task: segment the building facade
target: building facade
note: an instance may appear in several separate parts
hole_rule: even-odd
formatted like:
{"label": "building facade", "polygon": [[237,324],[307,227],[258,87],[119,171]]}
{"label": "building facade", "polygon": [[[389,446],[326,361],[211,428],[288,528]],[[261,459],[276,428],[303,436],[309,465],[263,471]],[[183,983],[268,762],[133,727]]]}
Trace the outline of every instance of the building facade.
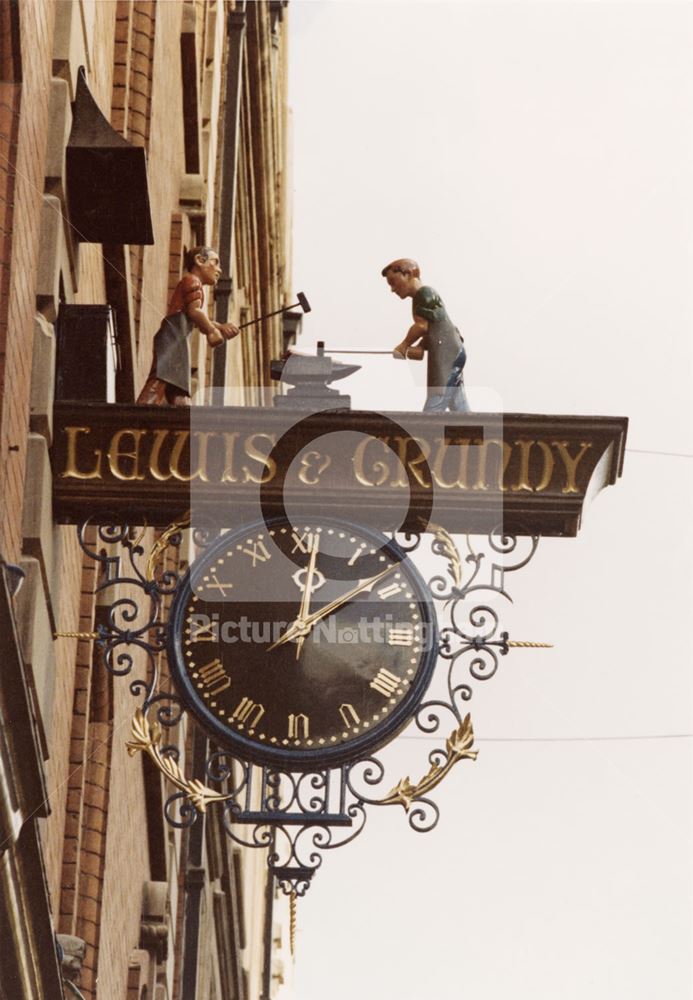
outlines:
{"label": "building facade", "polygon": [[[267,1000],[289,992],[288,904],[267,876],[266,852],[235,847],[212,812],[187,830],[167,824],[163,809],[171,790],[145,755],[128,756],[126,746],[133,709],[130,681],[105,668],[97,643],[88,637],[108,613],[95,564],[80,547],[74,525],[57,525],[52,514],[50,449],[54,434],[53,403],[57,396],[132,404],[148,375],[154,335],[183,271],[184,252],[197,244],[218,247],[223,275],[206,306],[213,319],[240,324],[291,302],[286,1],[158,0],[3,0],[0,4],[0,520],[2,682],[0,691],[0,1000],[46,1000],[79,995],[90,1000]],[[212,352],[198,332],[192,335],[193,384],[200,394],[213,387],[229,404],[259,404],[269,383],[269,360],[280,355],[296,328],[277,315]],[[200,730],[182,724],[174,733],[182,769],[191,775],[204,751]],[[166,565],[176,570],[195,553],[187,536]],[[152,548],[158,535],[144,525],[140,544]],[[147,666],[135,657],[132,678]],[[98,544],[92,528],[84,543]]]}

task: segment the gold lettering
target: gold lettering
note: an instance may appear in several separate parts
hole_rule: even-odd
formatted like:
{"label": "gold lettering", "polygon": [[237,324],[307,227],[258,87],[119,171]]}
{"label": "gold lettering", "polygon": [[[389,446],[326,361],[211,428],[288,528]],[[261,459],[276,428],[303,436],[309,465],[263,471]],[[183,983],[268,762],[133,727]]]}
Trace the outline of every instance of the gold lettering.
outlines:
{"label": "gold lettering", "polygon": [[102,478],[101,468],[102,458],[102,453],[101,449],[96,449],[91,453],[96,458],[96,463],[91,471],[86,472],[78,470],[77,463],[77,435],[91,433],[91,427],[85,427],[69,426],[65,428],[67,436],[67,458],[65,470],[60,474],[60,478],[74,478],[82,480]]}
{"label": "gold lettering", "polygon": [[554,467],[554,459],[549,445],[544,441],[541,440],[536,442],[542,451],[544,458],[544,470],[542,478],[535,488],[535,492],[542,492],[550,485]]}
{"label": "gold lettering", "polygon": [[317,450],[310,450],[301,459],[301,468],[299,474],[300,481],[307,485],[318,485],[321,474],[331,465],[331,457],[322,455]]}
{"label": "gold lettering", "polygon": [[[489,479],[497,490],[505,491],[507,488],[504,484],[505,473],[512,453],[512,448],[510,444],[499,439],[490,439],[477,443],[476,447],[479,458],[478,474],[476,482],[472,489],[485,491],[490,488]],[[491,445],[500,451],[496,452],[499,462],[494,461],[487,477],[487,459]]]}
{"label": "gold lettering", "polygon": [[388,629],[387,639],[388,645],[396,645],[409,646],[413,645],[414,639],[414,630],[412,624],[408,624],[402,627],[392,627]]}
{"label": "gold lettering", "polygon": [[231,681],[226,672],[220,659],[216,658],[206,665],[200,668],[199,672],[202,679],[202,684],[207,690],[209,697],[217,695],[228,689],[231,685]]}
{"label": "gold lettering", "polygon": [[205,623],[204,620],[200,621],[193,618],[190,621],[190,642],[218,641],[218,623],[214,621]]}
{"label": "gold lettering", "polygon": [[[171,453],[170,468],[173,477],[182,482],[189,482],[195,479],[199,479],[203,481],[208,481],[205,467],[206,463],[208,439],[211,432],[196,432],[196,436],[202,437],[202,444],[196,449],[190,449],[190,473],[186,475],[180,471],[180,462],[185,445],[190,439],[190,431],[179,431],[175,433],[176,441]],[[192,451],[197,451],[197,469],[192,470]]]}
{"label": "gold lettering", "polygon": [[219,580],[215,569],[211,568],[209,575],[214,579],[212,581],[206,580],[205,587],[209,591],[217,589],[225,599],[227,596],[226,588],[233,589],[233,582],[226,580]]}
{"label": "gold lettering", "polygon": [[347,565],[353,566],[357,560],[359,558],[363,555],[367,547],[365,543],[361,542],[359,544],[349,560],[348,561]]}
{"label": "gold lettering", "polygon": [[558,451],[560,456],[564,463],[566,472],[566,484],[562,490],[562,494],[574,493],[578,492],[576,481],[577,466],[587,452],[592,446],[591,442],[580,442],[580,450],[575,457],[570,456],[568,449],[569,442],[565,441],[552,441],[551,443]]}
{"label": "gold lettering", "polygon": [[533,440],[519,439],[513,443],[520,448],[520,465],[517,482],[511,486],[511,491],[514,492],[524,491],[533,492],[533,488],[529,480],[529,460],[531,449],[535,443]]}
{"label": "gold lettering", "polygon": [[247,465],[243,465],[244,482],[252,482],[258,484],[263,484],[272,480],[276,472],[276,464],[274,459],[269,458],[269,452],[264,453],[256,448],[256,440],[264,438],[272,448],[275,442],[275,436],[265,433],[256,433],[246,438],[244,446],[246,456],[264,466],[265,472],[259,477],[253,474]]}
{"label": "gold lettering", "polygon": [[[467,479],[469,452],[469,447],[472,442],[466,438],[452,443],[447,442],[445,438],[435,438],[439,443],[432,469],[432,476],[436,484],[443,489],[457,488],[462,489],[468,489]],[[446,482],[443,477],[443,468],[446,459],[453,449],[459,453],[459,463],[457,480],[451,482]]]}
{"label": "gold lettering", "polygon": [[305,738],[309,738],[309,716],[302,713],[296,715],[292,713],[288,715],[288,737],[294,739]]}
{"label": "gold lettering", "polygon": [[[431,485],[417,467],[426,462],[430,453],[430,446],[428,442],[422,439],[409,436],[403,436],[397,435],[393,439],[397,444],[400,465],[398,478],[391,481],[390,485],[405,488],[410,484],[406,474],[407,467],[418,483],[426,489],[430,489]],[[408,455],[410,443],[419,444],[420,454],[416,458],[409,460]]]}
{"label": "gold lettering", "polygon": [[310,552],[314,543],[314,533],[307,531],[300,535],[294,530],[292,533],[292,539],[295,543],[291,551],[294,553],[297,549],[303,553],[306,554]]}
{"label": "gold lettering", "polygon": [[[118,431],[112,437],[107,455],[111,474],[116,478],[122,481],[140,481],[145,478],[144,473],[139,473],[139,453],[140,441],[147,431],[126,428]],[[129,435],[133,441],[133,451],[121,451],[121,444],[124,438]],[[133,463],[131,473],[126,473],[120,465],[123,459],[131,459]]]}
{"label": "gold lettering", "polygon": [[391,697],[400,685],[401,681],[399,677],[386,669],[381,667],[374,679],[370,683],[370,687],[386,697]]}
{"label": "gold lettering", "polygon": [[[243,697],[232,713],[232,717],[238,720],[242,723],[249,722],[251,728],[257,726],[260,720],[265,713],[265,707],[260,703],[256,703],[248,697]],[[253,718],[249,717],[253,714]]]}
{"label": "gold lettering", "polygon": [[339,707],[339,712],[343,722],[346,727],[354,726],[360,724],[360,718],[353,706],[349,703],[344,703]]}
{"label": "gold lettering", "polygon": [[179,431],[175,433],[176,441],[171,453],[169,464],[170,469],[173,476],[180,481],[190,481],[190,477],[185,475],[180,472],[179,465],[183,449],[186,443],[189,439],[189,431]]}
{"label": "gold lettering", "polygon": [[183,474],[180,470],[179,465],[184,446],[189,440],[189,431],[180,431],[175,433],[176,442],[172,450],[170,460],[170,467],[172,475],[180,481],[190,481],[191,477]]}
{"label": "gold lettering", "polygon": [[168,430],[158,430],[154,432],[154,443],[150,454],[149,465],[149,471],[153,478],[159,481],[165,481],[171,478],[171,471],[166,474],[162,473],[159,468],[159,460],[161,448],[164,440],[168,434]]}
{"label": "gold lettering", "polygon": [[368,447],[374,440],[379,441],[382,446],[389,451],[385,442],[379,438],[374,438],[370,437],[364,437],[357,447],[352,458],[352,463],[354,467],[354,473],[357,480],[361,485],[378,487],[383,485],[389,475],[389,469],[388,465],[385,461],[381,460],[374,461],[370,472],[379,478],[372,481],[367,477],[364,467],[364,463],[365,453]]}
{"label": "gold lettering", "polygon": [[154,434],[154,441],[149,460],[149,471],[153,478],[159,481],[166,481],[173,478],[183,482],[189,482],[196,478],[204,482],[209,482],[206,468],[209,438],[214,432],[194,432],[197,446],[194,450],[197,458],[197,468],[188,475],[180,471],[180,463],[184,448],[190,436],[190,431],[179,431],[175,432],[176,441],[172,449],[168,465],[170,471],[164,472],[160,467],[160,457],[162,446],[169,431],[165,430],[156,430]]}
{"label": "gold lettering", "polygon": [[252,561],[252,566],[255,567],[257,561],[262,562],[266,562],[271,558],[271,554],[267,549],[263,541],[260,540],[252,543],[252,548],[243,548],[241,551],[251,557]]}
{"label": "gold lettering", "polygon": [[236,443],[240,435],[240,432],[224,432],[225,450],[224,470],[221,478],[221,482],[237,482],[237,478],[234,472],[234,460]]}
{"label": "gold lettering", "polygon": [[204,482],[208,482],[207,465],[209,438],[216,433],[212,431],[194,431],[191,452],[191,464],[193,453],[196,458],[197,469],[191,474],[190,479],[199,479]]}

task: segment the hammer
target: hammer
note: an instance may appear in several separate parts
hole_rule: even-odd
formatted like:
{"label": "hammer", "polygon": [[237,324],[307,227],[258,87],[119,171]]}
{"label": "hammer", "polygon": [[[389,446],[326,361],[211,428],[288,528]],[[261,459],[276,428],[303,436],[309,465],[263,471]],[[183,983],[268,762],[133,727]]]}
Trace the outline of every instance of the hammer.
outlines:
{"label": "hammer", "polygon": [[256,324],[275,315],[289,311],[293,309],[297,306],[301,307],[304,313],[311,312],[311,307],[304,293],[300,291],[297,295],[298,301],[293,304],[276,310],[265,315],[241,324],[239,328],[240,329]]}

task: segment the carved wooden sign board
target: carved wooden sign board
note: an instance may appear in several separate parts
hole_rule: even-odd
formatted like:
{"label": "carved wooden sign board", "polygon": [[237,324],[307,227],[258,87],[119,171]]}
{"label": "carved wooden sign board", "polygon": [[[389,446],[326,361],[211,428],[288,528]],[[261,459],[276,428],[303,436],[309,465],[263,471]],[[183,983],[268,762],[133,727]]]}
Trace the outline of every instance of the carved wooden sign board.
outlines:
{"label": "carved wooden sign board", "polygon": [[228,407],[165,408],[67,401],[56,403],[52,458],[55,520],[64,523],[79,522],[90,516],[97,522],[169,525],[190,509],[232,524],[261,512],[265,517],[299,510],[302,517],[320,513],[371,518],[380,529],[443,527],[450,532],[483,532],[497,528],[516,535],[573,536],[578,533],[585,501],[621,476],[627,429],[627,418],[478,413],[474,414],[347,411],[308,413],[270,408]]}

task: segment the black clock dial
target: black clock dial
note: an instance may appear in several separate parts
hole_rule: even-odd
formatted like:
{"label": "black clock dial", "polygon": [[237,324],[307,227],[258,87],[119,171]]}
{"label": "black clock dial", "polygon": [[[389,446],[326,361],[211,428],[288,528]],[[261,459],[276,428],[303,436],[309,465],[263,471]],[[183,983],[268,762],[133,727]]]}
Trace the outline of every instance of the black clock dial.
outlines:
{"label": "black clock dial", "polygon": [[[427,687],[438,650],[435,619],[423,579],[397,546],[373,531],[324,520],[292,527],[282,523],[261,523],[223,536],[198,560],[180,586],[171,617],[169,655],[173,676],[186,704],[217,740],[247,759],[300,769],[336,764],[361,756],[393,737],[411,716]],[[355,579],[331,580],[325,571],[337,556],[354,567]],[[285,555],[289,536],[294,558]]]}

